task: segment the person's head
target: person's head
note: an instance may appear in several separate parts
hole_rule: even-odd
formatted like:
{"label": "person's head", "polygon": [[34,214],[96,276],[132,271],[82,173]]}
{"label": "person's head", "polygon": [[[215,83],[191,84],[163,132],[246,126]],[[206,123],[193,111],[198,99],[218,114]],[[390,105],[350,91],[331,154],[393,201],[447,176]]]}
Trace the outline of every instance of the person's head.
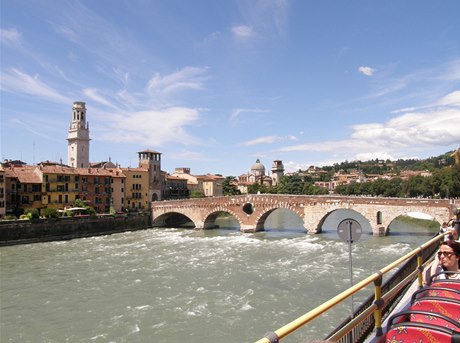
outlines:
{"label": "person's head", "polygon": [[451,240],[447,241],[441,243],[440,248],[438,254],[438,258],[442,266],[446,270],[456,270],[460,269],[460,243]]}
{"label": "person's head", "polygon": [[443,228],[447,228],[448,227],[448,223],[447,222],[443,222],[442,225]]}

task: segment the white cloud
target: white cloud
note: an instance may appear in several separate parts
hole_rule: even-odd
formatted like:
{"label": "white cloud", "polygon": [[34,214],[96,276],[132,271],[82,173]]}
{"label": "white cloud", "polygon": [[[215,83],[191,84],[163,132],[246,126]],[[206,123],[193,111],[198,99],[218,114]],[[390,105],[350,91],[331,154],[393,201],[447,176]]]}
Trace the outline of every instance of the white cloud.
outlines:
{"label": "white cloud", "polygon": [[439,102],[439,105],[450,106],[460,106],[460,91],[455,91],[451,93],[442,98]]}
{"label": "white cloud", "polygon": [[186,127],[191,125],[199,120],[199,111],[194,109],[181,107],[172,107],[159,110],[150,110],[129,112],[125,112],[113,115],[109,123],[107,123],[107,131],[98,135],[98,139],[109,141],[135,143],[145,146],[161,146],[167,143],[181,144],[186,145],[199,143],[199,141],[187,132]]}
{"label": "white cloud", "polygon": [[267,136],[263,137],[260,137],[256,139],[241,143],[240,146],[250,146],[260,144],[270,144],[274,143],[288,140],[292,141],[296,141],[298,139],[294,136]]}
{"label": "white cloud", "polygon": [[21,43],[21,34],[16,28],[6,29],[1,29],[0,27],[0,42],[7,45],[20,45]]}
{"label": "white cloud", "polygon": [[78,36],[75,32],[74,30],[69,27],[63,26],[60,26],[56,27],[57,34],[58,33],[62,35],[72,42],[77,43],[78,41]]}
{"label": "white cloud", "polygon": [[234,35],[238,38],[246,39],[251,37],[254,36],[255,32],[254,31],[251,27],[244,25],[241,25],[237,26],[233,26],[231,30]]}
{"label": "white cloud", "polygon": [[358,160],[365,161],[378,159],[389,160],[395,160],[396,158],[384,151],[375,151],[377,152],[361,153],[356,154],[356,159]]}
{"label": "white cloud", "polygon": [[378,158],[387,159],[393,159],[407,156],[413,151],[425,150],[434,146],[443,146],[447,149],[460,145],[460,137],[456,128],[460,115],[460,92],[455,91],[442,98],[436,106],[420,106],[416,112],[408,112],[381,123],[374,123],[358,124],[351,127],[353,131],[350,138],[336,141],[328,141],[309,143],[285,147],[278,150],[285,152],[303,151],[308,152],[333,153],[340,159],[349,158],[365,160]]}
{"label": "white cloud", "polygon": [[32,76],[25,73],[17,69],[13,68],[1,75],[2,83],[1,81],[0,87],[2,90],[18,94],[25,94],[40,97],[50,101],[67,104],[72,102],[72,100],[62,95],[57,91],[40,80],[38,75]]}
{"label": "white cloud", "polygon": [[157,72],[149,81],[147,87],[147,91],[151,93],[169,93],[183,89],[200,90],[204,88],[204,81],[207,80],[207,76],[205,74],[208,68],[204,67],[186,67],[181,70],[177,72],[167,75],[163,77]]}
{"label": "white cloud", "polygon": [[367,76],[372,76],[376,70],[370,67],[364,66],[360,66],[358,69],[359,72]]}
{"label": "white cloud", "polygon": [[117,108],[118,107],[114,105],[108,100],[99,94],[99,91],[96,89],[88,88],[83,90],[83,94],[87,97],[103,105],[113,108]]}
{"label": "white cloud", "polygon": [[229,119],[231,121],[233,121],[237,119],[243,113],[264,113],[269,112],[269,110],[261,109],[256,109],[258,108],[253,109],[243,108],[238,108],[234,110],[233,111]]}

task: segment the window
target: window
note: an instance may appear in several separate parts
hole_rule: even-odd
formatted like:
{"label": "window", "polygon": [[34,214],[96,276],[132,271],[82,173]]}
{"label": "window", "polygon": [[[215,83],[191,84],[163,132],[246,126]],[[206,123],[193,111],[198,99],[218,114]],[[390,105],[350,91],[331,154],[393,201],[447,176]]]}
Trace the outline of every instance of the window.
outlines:
{"label": "window", "polygon": [[382,213],[383,212],[379,211],[377,213],[377,219],[376,217],[377,223],[378,225],[382,224],[383,220],[382,222]]}

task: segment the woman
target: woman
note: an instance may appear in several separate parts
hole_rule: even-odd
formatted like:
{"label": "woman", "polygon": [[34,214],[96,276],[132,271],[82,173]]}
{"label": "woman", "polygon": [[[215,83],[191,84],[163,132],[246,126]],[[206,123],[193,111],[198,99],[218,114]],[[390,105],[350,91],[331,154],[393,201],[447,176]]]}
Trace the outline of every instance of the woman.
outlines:
{"label": "woman", "polygon": [[[441,243],[440,248],[437,254],[437,268],[433,269],[438,273],[443,271],[452,272],[438,275],[433,279],[460,279],[460,243],[455,241],[450,240]],[[435,273],[431,274],[434,275]]]}

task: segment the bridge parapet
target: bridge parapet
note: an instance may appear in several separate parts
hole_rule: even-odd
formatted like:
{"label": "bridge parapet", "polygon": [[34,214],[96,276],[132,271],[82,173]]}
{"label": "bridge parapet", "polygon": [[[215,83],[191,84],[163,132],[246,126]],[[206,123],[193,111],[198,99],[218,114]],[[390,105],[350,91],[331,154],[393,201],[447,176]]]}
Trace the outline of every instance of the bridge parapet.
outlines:
{"label": "bridge parapet", "polygon": [[284,208],[296,213],[303,221],[305,229],[310,233],[317,233],[321,231],[321,226],[327,216],[332,212],[339,209],[350,209],[362,214],[369,222],[374,235],[382,235],[386,234],[388,227],[393,219],[400,215],[412,212],[421,212],[429,215],[439,222],[445,221],[452,216],[452,202],[446,199],[416,199],[369,197],[319,196],[283,195],[261,194],[263,195],[252,195],[230,196],[206,198],[164,201],[152,203],[152,216],[154,225],[162,226],[167,222],[166,218],[172,214],[177,213],[188,217],[194,224],[196,229],[207,229],[215,226],[214,222],[219,212],[227,212],[234,216],[239,223],[241,231],[250,232],[263,230],[265,221],[271,212],[277,209]]}

